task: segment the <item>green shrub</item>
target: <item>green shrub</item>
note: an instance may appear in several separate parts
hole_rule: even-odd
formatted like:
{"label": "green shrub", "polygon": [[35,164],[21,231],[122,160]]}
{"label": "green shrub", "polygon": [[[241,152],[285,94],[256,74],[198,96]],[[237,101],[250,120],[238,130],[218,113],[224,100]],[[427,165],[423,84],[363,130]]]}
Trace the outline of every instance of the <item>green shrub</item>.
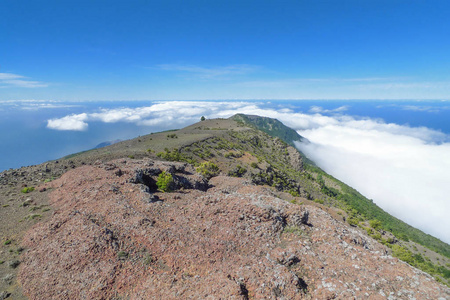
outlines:
{"label": "green shrub", "polygon": [[40,218],[43,216],[39,214],[32,214],[27,216],[23,219],[26,220],[33,220],[39,218]]}
{"label": "green shrub", "polygon": [[23,193],[29,193],[35,190],[35,188],[33,187],[25,187],[20,191]]}
{"label": "green shrub", "polygon": [[359,223],[357,219],[353,217],[351,217],[347,219],[347,223],[352,226],[354,226],[354,227],[358,225]]}
{"label": "green shrub", "polygon": [[313,201],[320,204],[324,204],[324,200],[322,199],[316,199]]}
{"label": "green shrub", "polygon": [[56,179],[56,178],[52,176],[51,178],[48,178],[44,180],[44,183],[47,183],[52,181]]}
{"label": "green shrub", "polygon": [[173,183],[173,177],[170,173],[163,171],[160,175],[159,173],[158,179],[156,183],[158,189],[164,192],[170,192],[171,190],[171,186]]}
{"label": "green shrub", "polygon": [[259,168],[258,164],[255,162],[253,162],[249,165],[253,168]]}
{"label": "green shrub", "polygon": [[179,152],[178,148],[175,148],[171,150],[165,147],[164,152],[161,152],[157,153],[157,156],[165,160],[170,161],[179,161],[186,162],[192,164],[197,164],[196,160],[192,158],[192,157]]}
{"label": "green shrub", "polygon": [[6,240],[4,243],[4,245],[10,245],[12,241],[10,240]]}
{"label": "green shrub", "polygon": [[381,229],[381,225],[382,225],[381,221],[374,219],[375,220],[370,220],[369,223],[372,228],[377,230],[380,229]]}
{"label": "green shrub", "polygon": [[236,166],[236,167],[228,172],[228,175],[234,177],[242,177],[247,171],[247,169],[239,165]]}
{"label": "green shrub", "polygon": [[296,197],[299,197],[300,196],[298,192],[298,191],[292,189],[290,191],[289,189],[289,193],[293,196]]}
{"label": "green shrub", "polygon": [[227,153],[223,156],[226,158],[239,158],[243,156],[243,153],[241,152],[235,152],[231,151]]}
{"label": "green shrub", "polygon": [[234,157],[234,156],[233,152],[229,152],[225,154],[224,156],[225,158],[229,158],[232,157],[230,158]]}
{"label": "green shrub", "polygon": [[197,172],[198,172],[204,177],[207,179],[209,179],[213,177],[218,175],[220,171],[219,167],[215,164],[211,162],[202,162],[199,167],[196,168]]}

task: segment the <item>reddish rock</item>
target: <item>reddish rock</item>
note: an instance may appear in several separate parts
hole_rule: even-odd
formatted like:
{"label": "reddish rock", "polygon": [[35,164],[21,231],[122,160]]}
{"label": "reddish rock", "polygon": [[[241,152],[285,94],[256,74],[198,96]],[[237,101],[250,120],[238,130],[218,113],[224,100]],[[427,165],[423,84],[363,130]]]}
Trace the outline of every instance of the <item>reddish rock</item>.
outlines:
{"label": "reddish rock", "polygon": [[[242,179],[222,176],[211,178],[207,191],[202,180],[192,167],[184,164],[133,160],[119,160],[107,165],[82,166],[68,172],[59,179],[46,184],[54,189],[50,198],[55,211],[50,221],[36,225],[25,237],[24,244],[28,249],[20,266],[19,278],[25,293],[32,299],[107,299],[118,297],[129,299],[379,299],[449,299],[449,289],[435,281],[432,277],[388,255],[385,247],[356,229],[332,218],[327,212],[312,206],[291,204],[274,196],[269,188],[254,186]],[[153,185],[159,171],[171,172],[182,182],[173,193],[156,192]],[[151,195],[157,196],[160,201],[147,201]]]}

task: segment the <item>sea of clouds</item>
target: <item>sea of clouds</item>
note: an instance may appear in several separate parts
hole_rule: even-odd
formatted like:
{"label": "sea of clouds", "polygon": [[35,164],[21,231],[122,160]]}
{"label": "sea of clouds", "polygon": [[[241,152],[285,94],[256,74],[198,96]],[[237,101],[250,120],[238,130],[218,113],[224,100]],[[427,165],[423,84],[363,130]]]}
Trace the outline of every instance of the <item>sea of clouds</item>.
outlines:
{"label": "sea of clouds", "polygon": [[125,122],[148,126],[161,126],[182,127],[198,121],[202,115],[208,118],[226,118],[238,113],[252,114],[276,118],[295,130],[308,139],[310,143],[297,143],[297,147],[325,171],[353,187],[391,214],[422,230],[450,244],[450,147],[449,136],[441,132],[424,127],[412,127],[385,122],[379,119],[363,118],[345,115],[346,107],[329,110],[316,106],[311,107],[308,112],[297,112],[289,108],[265,103],[232,101],[228,102],[182,101],[159,102],[143,107],[102,109],[93,113],[81,113],[48,120],[47,125],[49,129],[84,131],[89,129],[89,123],[100,122],[108,123]]}

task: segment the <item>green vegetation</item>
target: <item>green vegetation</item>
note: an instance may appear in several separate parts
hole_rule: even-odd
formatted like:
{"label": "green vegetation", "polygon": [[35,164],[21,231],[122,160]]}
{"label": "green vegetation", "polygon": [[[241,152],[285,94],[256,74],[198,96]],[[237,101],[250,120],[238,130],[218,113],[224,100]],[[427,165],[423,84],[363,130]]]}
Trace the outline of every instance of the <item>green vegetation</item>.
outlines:
{"label": "green vegetation", "polygon": [[13,242],[10,240],[6,240],[4,243],[4,245],[9,245]]}
{"label": "green vegetation", "polygon": [[118,254],[117,253],[119,259],[124,259],[128,257],[128,252],[123,251],[119,251]]}
{"label": "green vegetation", "polygon": [[170,192],[171,190],[171,186],[173,183],[173,176],[169,173],[164,171],[160,175],[159,173],[158,179],[156,183],[158,189],[164,192]]}
{"label": "green vegetation", "polygon": [[52,176],[51,178],[48,178],[44,180],[44,183],[47,183],[52,181],[56,179],[56,178]]}
{"label": "green vegetation", "polygon": [[204,177],[209,180],[211,178],[218,175],[220,172],[220,170],[218,166],[212,162],[208,162],[208,161],[200,164],[200,166],[196,168],[197,172],[198,172]]}
{"label": "green vegetation", "polygon": [[237,177],[242,177],[247,171],[248,170],[240,165],[237,165],[237,166],[228,172],[228,176]]}
{"label": "green vegetation", "polygon": [[27,216],[23,219],[26,220],[33,220],[37,218],[41,218],[43,216],[39,214],[32,214]]}
{"label": "green vegetation", "polygon": [[181,153],[177,148],[170,150],[166,148],[165,147],[164,152],[161,152],[157,153],[157,156],[165,160],[170,161],[174,161],[185,162],[196,165],[197,161],[192,158],[192,156]]}
{"label": "green vegetation", "polygon": [[[294,197],[298,197],[301,195],[297,192],[299,191],[293,190],[292,189],[288,191],[289,193],[290,194]],[[296,201],[294,200],[293,200],[294,202]]]}
{"label": "green vegetation", "polygon": [[[390,246],[393,252],[393,255],[413,266],[426,272],[432,275],[438,275],[447,280],[447,284],[448,286],[448,279],[450,279],[450,270],[442,266],[438,266],[434,264],[428,259],[419,254],[414,254],[409,250],[402,246],[395,244]],[[437,280],[443,282],[441,283],[446,283],[441,280]]]}
{"label": "green vegetation", "polygon": [[215,156],[211,151],[210,149],[199,148],[195,148],[197,149],[192,150],[193,153],[198,156],[202,159],[206,159],[211,158]]}
{"label": "green vegetation", "polygon": [[200,120],[203,121],[207,120],[206,119],[203,115]]}
{"label": "green vegetation", "polygon": [[244,155],[240,152],[229,152],[225,154],[224,157],[227,158],[239,158],[243,156]]}
{"label": "green vegetation", "polygon": [[273,137],[277,137],[294,147],[295,147],[293,141],[300,141],[304,139],[294,130],[286,126],[278,120],[266,117],[253,116],[241,114],[237,114],[231,118],[243,124],[260,130]]}
{"label": "green vegetation", "polygon": [[375,220],[370,220],[369,223],[372,228],[376,230],[381,229],[381,225],[382,225],[381,221],[374,219]]}
{"label": "green vegetation", "polygon": [[[355,190],[327,174],[315,166],[305,163],[305,167],[308,172],[317,174],[317,181],[324,182],[319,184],[321,191],[329,197],[337,201],[335,206],[344,210],[349,214],[348,223],[356,226],[359,221],[368,221],[373,220],[371,226],[375,225],[377,230],[381,229],[392,233],[399,239],[406,241],[411,240],[447,257],[450,257],[450,247],[446,244],[438,239],[419,230],[392,216],[383,210],[370,200],[365,197]],[[327,189],[323,188],[325,177],[336,185],[340,187],[341,192],[336,189],[327,187]],[[325,190],[331,190],[335,196],[330,196],[330,193],[326,193]]]}
{"label": "green vegetation", "polygon": [[172,138],[173,139],[174,138],[178,138],[178,136],[174,133],[170,134],[169,135],[168,133],[167,138]]}
{"label": "green vegetation", "polygon": [[33,187],[25,187],[20,191],[23,193],[29,193],[35,190],[35,188]]}
{"label": "green vegetation", "polygon": [[337,189],[326,186],[325,182],[321,174],[320,173],[317,177],[317,181],[320,187],[320,191],[324,194],[330,197],[335,197],[339,195],[339,191]]}
{"label": "green vegetation", "polygon": [[256,169],[259,168],[258,164],[256,162],[252,162],[250,165],[251,167]]}

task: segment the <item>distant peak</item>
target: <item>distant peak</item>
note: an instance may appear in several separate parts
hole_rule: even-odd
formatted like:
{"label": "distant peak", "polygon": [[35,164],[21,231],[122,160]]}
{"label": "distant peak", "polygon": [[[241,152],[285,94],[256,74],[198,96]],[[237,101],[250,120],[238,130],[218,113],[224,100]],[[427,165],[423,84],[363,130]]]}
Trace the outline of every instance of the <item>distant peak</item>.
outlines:
{"label": "distant peak", "polygon": [[295,147],[294,141],[302,141],[306,139],[300,135],[292,128],[288,127],[278,120],[273,118],[255,115],[237,114],[229,118],[235,121],[260,130],[264,132],[273,137],[279,138],[291,146]]}

